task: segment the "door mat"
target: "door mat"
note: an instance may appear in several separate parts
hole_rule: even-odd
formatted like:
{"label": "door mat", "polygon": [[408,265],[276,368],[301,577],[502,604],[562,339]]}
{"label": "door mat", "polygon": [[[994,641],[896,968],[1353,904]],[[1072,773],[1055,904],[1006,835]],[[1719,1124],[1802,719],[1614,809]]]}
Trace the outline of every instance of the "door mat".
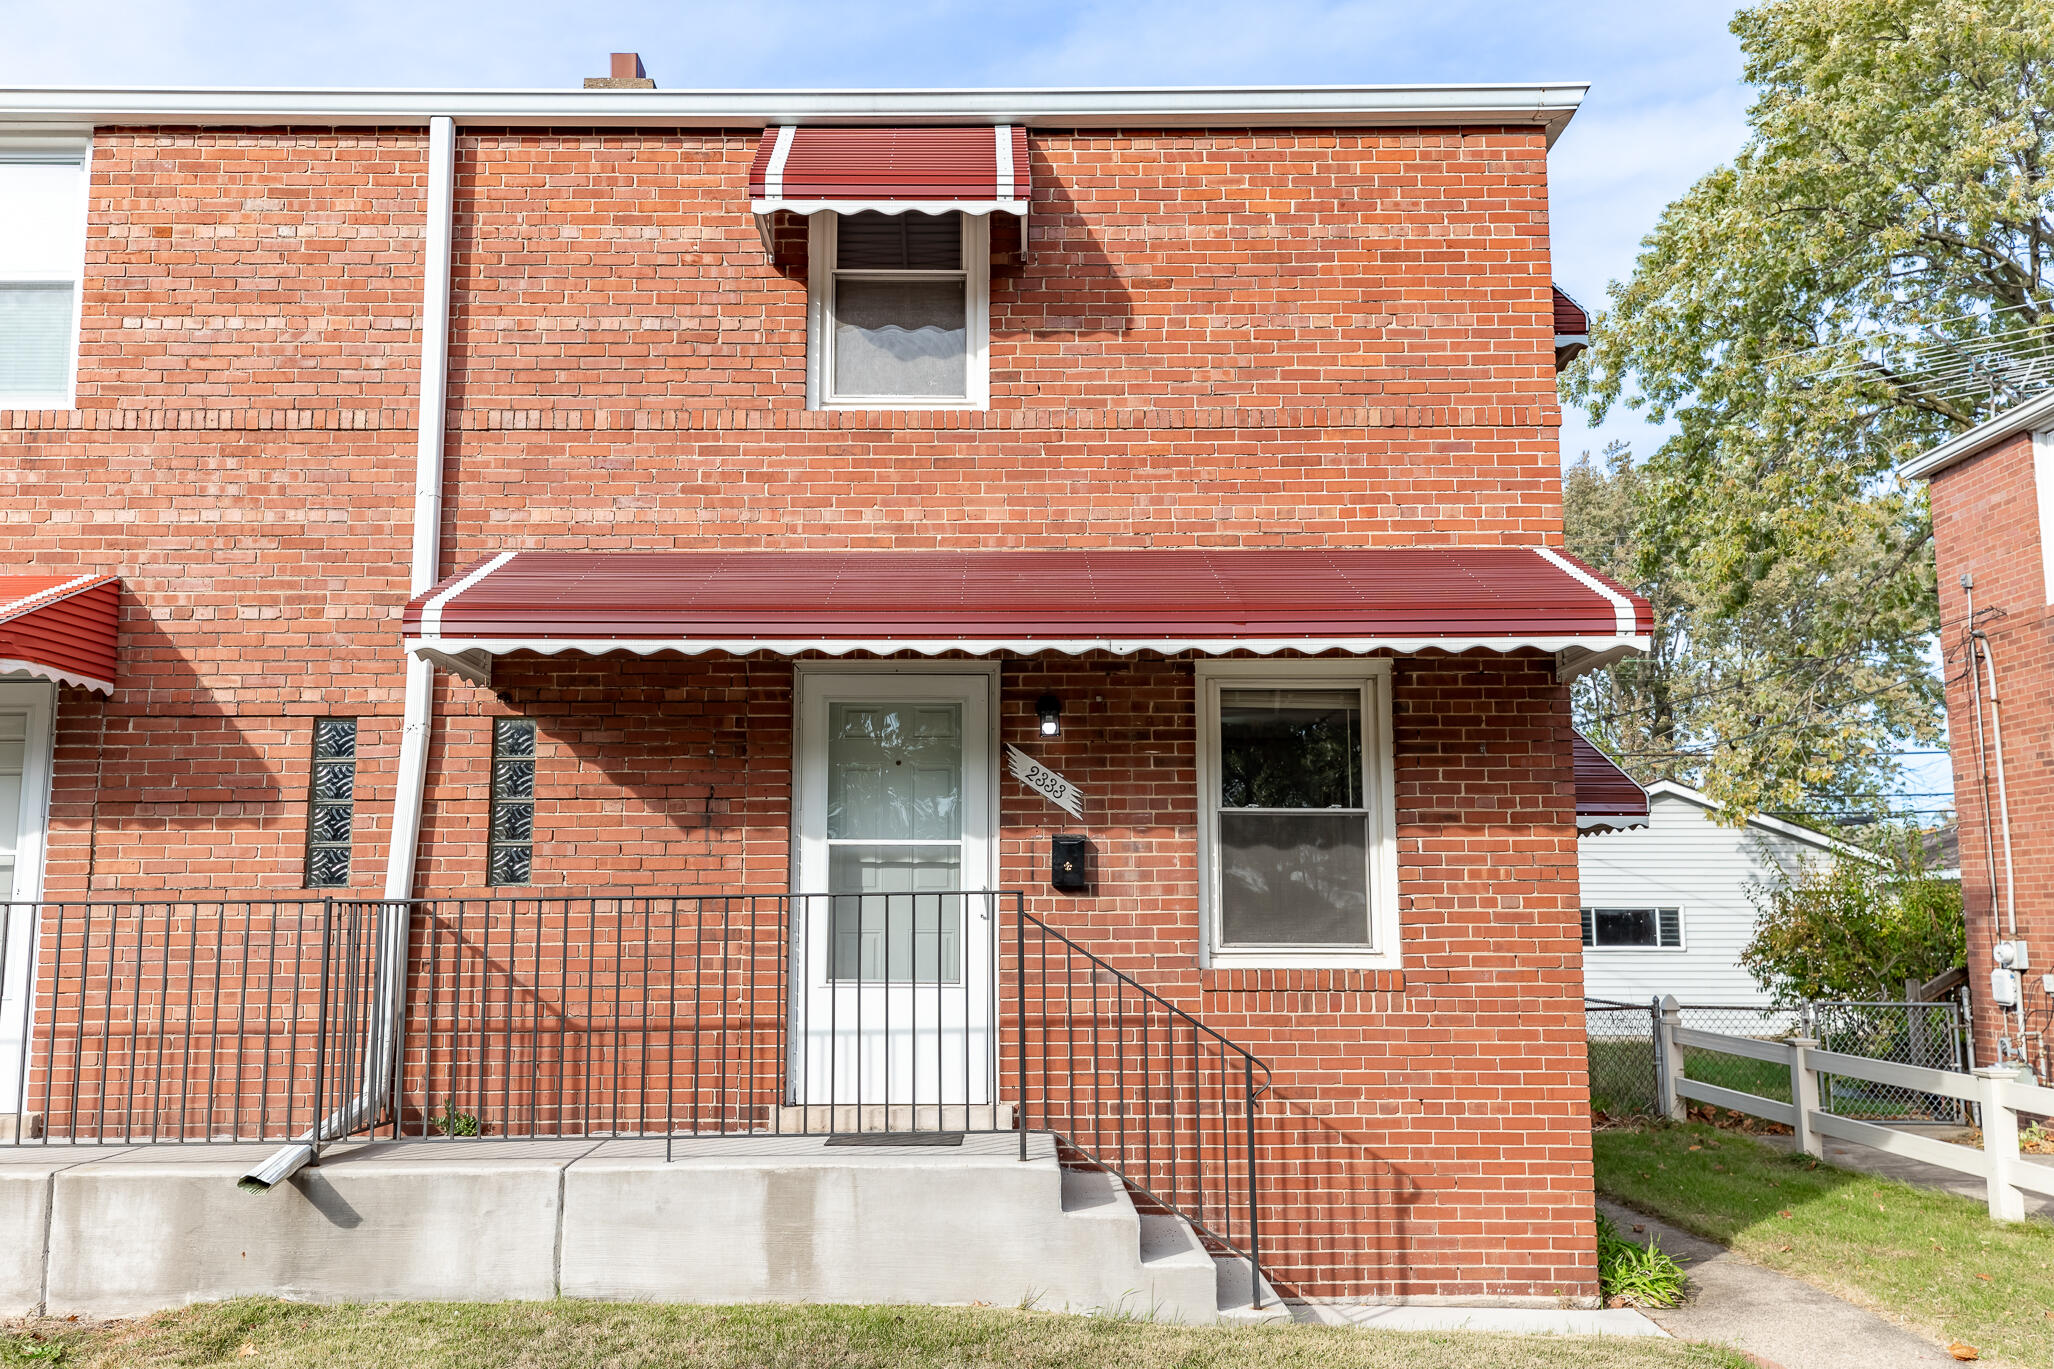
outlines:
{"label": "door mat", "polygon": [[962,1144],[964,1132],[926,1132],[904,1133],[878,1132],[874,1133],[843,1133],[831,1135],[824,1144],[830,1147],[842,1146],[859,1147],[958,1147]]}

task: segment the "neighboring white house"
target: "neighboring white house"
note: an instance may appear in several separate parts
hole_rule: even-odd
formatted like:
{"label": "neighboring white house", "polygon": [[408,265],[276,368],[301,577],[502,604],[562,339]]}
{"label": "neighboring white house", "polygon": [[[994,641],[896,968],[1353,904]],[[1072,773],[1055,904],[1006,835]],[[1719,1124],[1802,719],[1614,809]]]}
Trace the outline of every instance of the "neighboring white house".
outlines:
{"label": "neighboring white house", "polygon": [[1685,1004],[1766,1005],[1770,998],[1739,963],[1749,941],[1760,910],[1747,894],[1751,886],[1769,884],[1807,859],[1816,862],[1844,853],[1875,860],[1872,854],[1808,828],[1767,816],[1756,816],[1740,827],[1722,826],[1712,817],[1720,805],[1701,792],[1670,780],[1647,785],[1648,813],[1644,825],[1587,831],[1579,842],[1586,995],[1639,1004],[1656,995],[1673,994]]}

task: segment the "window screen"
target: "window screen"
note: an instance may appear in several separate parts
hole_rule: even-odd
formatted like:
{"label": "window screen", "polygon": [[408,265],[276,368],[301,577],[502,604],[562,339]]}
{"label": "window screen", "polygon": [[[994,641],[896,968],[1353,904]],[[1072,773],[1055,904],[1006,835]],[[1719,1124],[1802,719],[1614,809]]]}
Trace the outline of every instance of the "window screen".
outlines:
{"label": "window screen", "polygon": [[838,218],[834,277],[831,285],[832,391],[836,398],[962,398],[968,395],[968,279],[962,263],[962,215],[908,214],[865,213]]}
{"label": "window screen", "polygon": [[81,156],[0,157],[0,405],[66,405],[70,396],[77,297],[84,253],[84,168]]}
{"label": "window screen", "polygon": [[357,722],[349,719],[321,719],[314,726],[306,855],[306,885],[312,888],[346,886],[350,880],[354,819],[354,782],[356,770]]}
{"label": "window screen", "polygon": [[1221,946],[1363,947],[1369,944],[1368,813],[1364,796],[1362,689],[1253,688],[1222,687],[1218,708],[1216,823]]}
{"label": "window screen", "polygon": [[494,722],[489,830],[488,883],[495,885],[523,885],[531,882],[536,758],[536,734],[534,721],[523,719],[499,719]]}

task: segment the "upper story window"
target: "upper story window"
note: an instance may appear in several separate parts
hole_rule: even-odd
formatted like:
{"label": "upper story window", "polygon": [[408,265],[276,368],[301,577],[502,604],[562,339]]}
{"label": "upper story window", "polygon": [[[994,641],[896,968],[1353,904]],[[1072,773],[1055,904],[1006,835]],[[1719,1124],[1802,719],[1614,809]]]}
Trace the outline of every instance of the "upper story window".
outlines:
{"label": "upper story window", "polygon": [[823,212],[811,216],[809,303],[809,406],[819,408],[983,408],[988,400],[987,354],[989,251],[987,218],[983,215],[867,212],[844,214]]}
{"label": "upper story window", "polygon": [[1385,661],[1204,662],[1200,667],[1200,766],[1208,963],[1219,965],[1392,967],[1397,954]]}
{"label": "upper story window", "polygon": [[0,139],[0,408],[68,408],[73,404],[80,284],[83,268],[86,212],[86,155],[84,149],[56,150],[32,146],[12,147]]}

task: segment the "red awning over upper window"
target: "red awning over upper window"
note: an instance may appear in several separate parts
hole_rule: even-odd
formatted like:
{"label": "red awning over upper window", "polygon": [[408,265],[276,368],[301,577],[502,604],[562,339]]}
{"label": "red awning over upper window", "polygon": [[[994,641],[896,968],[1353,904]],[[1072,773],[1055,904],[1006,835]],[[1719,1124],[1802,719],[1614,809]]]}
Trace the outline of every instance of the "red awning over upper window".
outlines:
{"label": "red awning over upper window", "polygon": [[780,209],[806,214],[821,212],[1026,213],[1030,197],[1026,134],[1019,125],[959,127],[774,127],[764,131],[750,174],[751,212],[761,216]]}
{"label": "red awning over upper window", "polygon": [[1575,791],[1579,830],[1583,832],[1599,832],[1646,826],[1649,812],[1648,798],[1644,790],[1597,747],[1577,732],[1573,737]]}
{"label": "red awning over upper window", "polygon": [[0,676],[19,673],[112,694],[116,671],[116,639],[120,590],[118,576],[102,574],[46,575],[0,575]]}
{"label": "red awning over upper window", "polygon": [[409,647],[464,673],[482,672],[481,659],[514,651],[559,652],[975,653],[1402,651],[1535,648],[1559,652],[1568,670],[1644,648],[1651,623],[1649,605],[1552,548],[1481,548],[916,552],[502,553],[443,582],[408,605],[404,621]]}

